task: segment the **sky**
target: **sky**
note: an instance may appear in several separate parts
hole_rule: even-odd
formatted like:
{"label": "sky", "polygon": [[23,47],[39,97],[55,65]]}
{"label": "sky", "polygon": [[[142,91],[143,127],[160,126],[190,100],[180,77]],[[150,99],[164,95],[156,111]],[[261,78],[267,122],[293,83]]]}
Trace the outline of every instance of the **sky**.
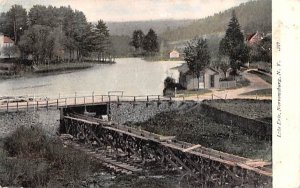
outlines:
{"label": "sky", "polygon": [[194,19],[206,17],[240,4],[250,0],[0,0],[0,12],[7,12],[13,4],[17,4],[21,5],[29,11],[32,6],[36,4],[45,5],[51,5],[56,7],[69,5],[74,9],[82,11],[86,16],[88,21],[93,22],[102,19],[105,21],[129,21],[146,20],[169,19]]}

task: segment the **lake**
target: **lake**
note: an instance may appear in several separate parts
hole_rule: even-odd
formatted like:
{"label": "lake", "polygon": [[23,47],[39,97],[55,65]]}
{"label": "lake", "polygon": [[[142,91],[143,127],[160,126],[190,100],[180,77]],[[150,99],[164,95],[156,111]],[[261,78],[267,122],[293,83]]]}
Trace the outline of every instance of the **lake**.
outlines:
{"label": "lake", "polygon": [[107,65],[103,64],[97,64],[92,68],[66,73],[61,73],[53,75],[43,75],[23,77],[0,81],[0,96],[21,96],[19,95],[42,96],[52,98],[67,96],[74,96],[76,91],[77,96],[88,95],[92,95],[93,90],[97,94],[106,94],[110,91],[124,91],[124,95],[155,95],[162,94],[163,88],[164,87],[163,82],[167,76],[171,76],[177,80],[179,74],[177,69],[171,69],[184,63],[181,61],[167,61],[151,62],[145,61],[139,58],[120,58],[116,60],[116,64]]}

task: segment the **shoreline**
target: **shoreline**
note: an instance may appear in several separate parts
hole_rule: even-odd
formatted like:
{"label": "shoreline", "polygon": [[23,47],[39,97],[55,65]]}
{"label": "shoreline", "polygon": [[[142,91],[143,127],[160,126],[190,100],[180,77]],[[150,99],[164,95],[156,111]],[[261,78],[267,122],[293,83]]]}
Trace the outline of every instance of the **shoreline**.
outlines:
{"label": "shoreline", "polygon": [[82,70],[92,68],[97,64],[102,65],[111,65],[117,63],[114,61],[105,62],[91,61],[84,61],[86,62],[78,63],[64,63],[51,65],[47,66],[48,65],[42,65],[36,68],[36,70],[22,71],[21,72],[16,74],[12,74],[0,75],[0,82],[6,80],[19,78],[26,77],[43,76],[60,74],[64,73],[68,73]]}

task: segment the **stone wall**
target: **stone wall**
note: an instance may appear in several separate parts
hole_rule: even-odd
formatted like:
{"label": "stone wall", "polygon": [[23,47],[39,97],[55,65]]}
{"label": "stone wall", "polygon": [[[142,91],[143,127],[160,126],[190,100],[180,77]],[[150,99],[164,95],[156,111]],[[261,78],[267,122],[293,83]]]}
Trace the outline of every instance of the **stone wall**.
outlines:
{"label": "stone wall", "polygon": [[112,103],[110,108],[111,114],[111,120],[122,124],[126,122],[141,122],[145,121],[159,113],[169,111],[175,110],[179,110],[186,107],[195,105],[197,103],[191,101],[179,102],[175,101],[171,102],[163,102],[163,100],[160,104],[157,102],[153,102],[153,101],[148,104],[145,102],[138,102],[134,105],[133,103],[121,103],[121,105],[115,104],[117,103]]}
{"label": "stone wall", "polygon": [[261,120],[252,119],[233,114],[216,108],[204,103],[201,104],[205,113],[205,114],[215,119],[217,122],[229,125],[238,126],[240,129],[246,133],[251,135],[256,136],[262,139],[268,139],[268,140],[272,139],[272,124],[267,122],[259,121]]}
{"label": "stone wall", "polygon": [[46,109],[42,109],[36,112],[18,112],[0,113],[0,138],[2,138],[6,136],[20,126],[31,126],[38,125],[43,127],[49,134],[53,135],[57,132],[59,125],[60,111],[58,110],[51,110],[47,111]]}

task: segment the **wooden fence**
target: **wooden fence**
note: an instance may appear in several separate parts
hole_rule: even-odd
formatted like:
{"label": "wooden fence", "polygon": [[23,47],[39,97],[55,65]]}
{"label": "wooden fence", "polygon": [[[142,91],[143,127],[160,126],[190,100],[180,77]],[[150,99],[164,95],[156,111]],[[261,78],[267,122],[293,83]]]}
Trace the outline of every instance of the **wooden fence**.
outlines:
{"label": "wooden fence", "polygon": [[235,80],[233,81],[221,81],[219,82],[219,86],[220,88],[218,89],[224,89],[236,87],[236,81]]}
{"label": "wooden fence", "polygon": [[30,98],[21,100],[9,99],[4,100],[0,106],[0,112],[10,112],[21,111],[38,110],[42,108],[47,109],[51,109],[70,106],[73,105],[98,104],[96,103],[125,102],[137,102],[141,101],[145,102],[158,101],[170,101],[174,100],[170,97],[168,98],[158,95],[152,95],[134,96],[112,95],[95,95],[93,94],[89,96],[78,96],[76,95],[71,97],[66,97],[54,99],[47,98],[41,99],[34,99]]}

